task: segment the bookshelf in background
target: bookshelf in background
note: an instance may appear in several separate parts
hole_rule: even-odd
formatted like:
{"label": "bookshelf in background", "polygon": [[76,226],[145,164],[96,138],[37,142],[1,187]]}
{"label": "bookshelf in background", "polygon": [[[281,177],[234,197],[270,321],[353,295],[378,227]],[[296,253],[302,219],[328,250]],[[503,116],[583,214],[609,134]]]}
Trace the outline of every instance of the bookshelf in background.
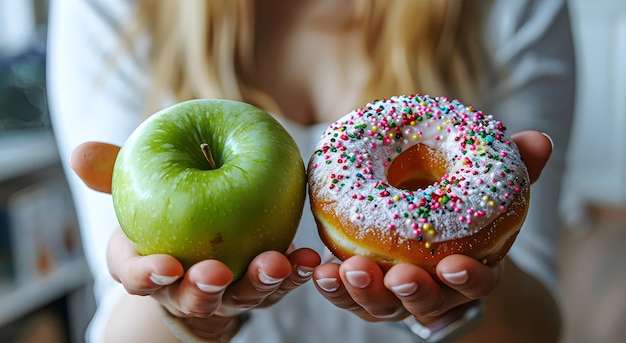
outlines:
{"label": "bookshelf in background", "polygon": [[53,313],[66,316],[55,322],[65,325],[62,329],[70,342],[81,342],[87,325],[94,308],[91,290],[91,277],[83,254],[78,226],[71,197],[51,131],[47,129],[0,132],[0,342],[19,334],[19,328],[45,314]]}

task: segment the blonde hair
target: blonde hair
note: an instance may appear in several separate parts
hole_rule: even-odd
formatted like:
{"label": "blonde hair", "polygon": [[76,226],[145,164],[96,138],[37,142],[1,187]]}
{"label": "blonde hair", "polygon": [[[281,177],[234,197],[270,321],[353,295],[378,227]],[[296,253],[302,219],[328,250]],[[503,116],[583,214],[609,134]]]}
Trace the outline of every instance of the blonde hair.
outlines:
{"label": "blonde hair", "polygon": [[[362,103],[398,94],[423,93],[459,98],[474,104],[479,100],[487,82],[488,55],[482,38],[481,15],[485,10],[483,1],[443,0],[398,0],[390,1],[362,0],[355,9],[355,19],[359,25],[363,25],[365,34],[363,44],[371,62],[370,80],[362,95]],[[172,92],[178,101],[196,98],[226,98],[246,101],[275,112],[277,107],[266,93],[247,84],[241,76],[254,63],[254,1],[246,0],[213,1],[197,0],[173,1],[143,0],[138,8],[139,28],[147,31],[151,38],[150,65],[154,73],[153,87],[148,102],[154,108],[164,92]]]}

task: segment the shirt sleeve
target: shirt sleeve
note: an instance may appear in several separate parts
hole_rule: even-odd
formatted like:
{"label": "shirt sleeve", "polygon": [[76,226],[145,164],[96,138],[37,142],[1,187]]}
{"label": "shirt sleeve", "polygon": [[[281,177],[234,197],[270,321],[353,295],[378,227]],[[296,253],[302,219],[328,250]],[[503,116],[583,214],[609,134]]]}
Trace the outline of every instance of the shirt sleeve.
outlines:
{"label": "shirt sleeve", "polygon": [[536,130],[546,133],[552,138],[554,146],[553,153],[539,180],[531,188],[531,201],[528,216],[509,255],[518,266],[535,277],[557,296],[556,261],[558,230],[560,225],[559,206],[561,187],[564,171],[564,160],[569,138],[573,115],[575,98],[575,62],[572,36],[567,1],[560,0],[513,1],[502,0],[495,2],[492,14],[487,24],[487,36],[495,60],[497,80],[492,90],[494,100],[491,112],[505,123],[510,134],[524,130]]}
{"label": "shirt sleeve", "polygon": [[125,18],[131,16],[133,5],[132,1],[94,0],[79,1],[69,0],[57,0],[50,3],[48,41],[47,84],[51,121],[76,208],[82,236],[85,254],[94,277],[94,291],[99,313],[106,307],[100,306],[113,296],[121,286],[110,277],[106,263],[106,249],[111,232],[118,226],[110,195],[97,192],[84,185],[69,166],[69,155],[76,146],[87,141],[99,141],[121,145],[142,119],[143,100],[147,86],[147,74],[137,62],[141,58],[134,58],[142,51],[140,46],[129,54],[122,54],[119,45]]}

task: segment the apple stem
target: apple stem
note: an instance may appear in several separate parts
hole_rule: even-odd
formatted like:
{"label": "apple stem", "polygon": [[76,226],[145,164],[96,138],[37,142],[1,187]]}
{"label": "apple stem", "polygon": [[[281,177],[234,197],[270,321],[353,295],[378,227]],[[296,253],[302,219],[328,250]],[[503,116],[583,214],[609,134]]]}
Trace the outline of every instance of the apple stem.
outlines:
{"label": "apple stem", "polygon": [[211,171],[212,170],[217,168],[217,167],[212,155],[208,144],[204,143],[203,142],[200,146],[206,159],[210,166]]}

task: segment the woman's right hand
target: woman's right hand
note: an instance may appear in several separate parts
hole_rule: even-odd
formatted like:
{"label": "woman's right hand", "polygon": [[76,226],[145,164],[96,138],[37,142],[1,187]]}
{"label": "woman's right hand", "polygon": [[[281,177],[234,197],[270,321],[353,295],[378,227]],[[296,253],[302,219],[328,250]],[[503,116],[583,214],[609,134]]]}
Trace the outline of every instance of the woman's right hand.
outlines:
{"label": "woman's right hand", "polygon": [[[138,254],[133,244],[126,236],[121,229],[117,228],[111,237],[107,251],[107,261],[110,272],[114,279],[121,282],[129,294],[144,296],[151,296],[159,301],[172,315],[182,318],[186,327],[199,336],[205,338],[215,338],[224,334],[218,330],[231,327],[232,318],[251,309],[266,307],[275,303],[290,291],[303,284],[310,279],[313,269],[320,264],[320,257],[314,250],[306,248],[291,250],[284,254],[274,251],[267,251],[260,254],[253,259],[244,275],[233,283],[233,274],[225,264],[217,260],[207,260],[196,263],[186,271],[177,259],[169,255],[161,254],[142,256]],[[74,150],[71,157],[71,167],[87,185],[97,191],[111,193],[111,178],[114,162],[119,150],[118,146],[96,142],[89,142],[81,145]]]}

